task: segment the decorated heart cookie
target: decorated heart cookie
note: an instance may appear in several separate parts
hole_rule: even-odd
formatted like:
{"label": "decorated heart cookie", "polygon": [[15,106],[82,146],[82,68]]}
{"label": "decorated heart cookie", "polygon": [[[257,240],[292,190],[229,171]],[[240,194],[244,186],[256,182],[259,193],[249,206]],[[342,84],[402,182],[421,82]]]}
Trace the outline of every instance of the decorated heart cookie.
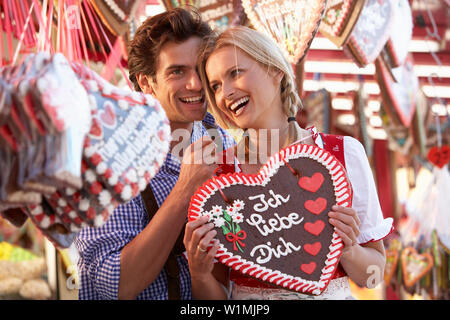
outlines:
{"label": "decorated heart cookie", "polygon": [[177,7],[187,7],[192,6],[196,8],[200,14],[203,20],[207,22],[213,30],[224,30],[230,26],[242,25],[245,20],[245,14],[240,0],[226,0],[204,1],[198,1],[192,0],[188,1],[168,0],[162,0],[166,7],[166,8],[171,9]]}
{"label": "decorated heart cookie", "polygon": [[436,146],[431,148],[430,149],[427,156],[428,160],[435,165],[440,168],[443,168],[450,160],[450,146],[444,145],[440,147]]}
{"label": "decorated heart cookie", "polygon": [[398,250],[394,249],[387,249],[386,252],[386,262],[384,276],[384,281],[387,287],[390,283],[392,278],[396,271],[399,259],[399,257]]}
{"label": "decorated heart cookie", "polygon": [[325,13],[319,27],[320,33],[335,43],[337,47],[341,47],[345,43],[355,24],[363,7],[364,3],[363,1],[355,0],[336,0],[332,1],[328,1]]}
{"label": "decorated heart cookie", "polygon": [[[414,74],[412,57],[408,56],[400,67],[392,69],[389,73],[388,68],[381,59],[377,59],[375,62],[377,82],[378,82],[382,94],[383,100],[387,106],[386,110],[390,115],[392,120],[399,124],[403,125],[404,127],[409,128],[413,118],[416,106],[416,99],[419,86],[419,81],[416,75]],[[391,73],[395,77],[393,80]]]}
{"label": "decorated heart cookie", "polygon": [[393,12],[394,0],[367,0],[348,40],[345,47],[360,67],[364,66],[375,61],[388,40],[390,33],[390,29],[393,19]]}
{"label": "decorated heart cookie", "polygon": [[402,251],[401,258],[403,277],[404,283],[407,287],[411,287],[424,276],[430,271],[433,266],[433,259],[430,253],[426,252],[419,255],[416,250],[411,247],[407,247]]}
{"label": "decorated heart cookie", "polygon": [[[164,112],[159,103],[150,96],[139,92],[130,92],[122,90],[110,84],[94,72],[81,65],[76,64],[72,65],[80,78],[81,82],[88,92],[91,106],[92,126],[86,138],[84,146],[84,159],[88,165],[95,173],[95,177],[91,174],[91,184],[98,178],[116,200],[122,202],[128,201],[142,192],[162,164],[168,151],[170,138],[170,128]],[[100,192],[99,187],[94,190]]]}
{"label": "decorated heart cookie", "polygon": [[313,1],[301,0],[291,0],[287,1],[275,0],[260,1],[252,0],[243,0],[242,3],[245,11],[253,26],[259,31],[264,33],[273,39],[283,51],[291,63],[295,64],[304,57],[317,31],[325,9],[326,1],[322,0]]}
{"label": "decorated heart cookie", "polygon": [[284,149],[270,158],[257,175],[247,175],[240,173],[221,175],[206,182],[194,195],[191,199],[189,210],[189,219],[194,220],[206,214],[215,225],[220,246],[216,256],[221,262],[239,272],[286,289],[308,294],[319,295],[327,286],[336,269],[343,246],[342,241],[328,221],[328,213],[334,203],[346,207],[351,206],[351,188],[344,168],[336,158],[326,151],[317,147],[308,145],[294,145]]}

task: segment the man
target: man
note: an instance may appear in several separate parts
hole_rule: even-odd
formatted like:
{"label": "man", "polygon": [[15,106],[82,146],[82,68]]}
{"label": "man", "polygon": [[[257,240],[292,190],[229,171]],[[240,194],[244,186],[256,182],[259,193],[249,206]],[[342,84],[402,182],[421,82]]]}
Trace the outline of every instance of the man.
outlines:
{"label": "man", "polygon": [[[197,53],[202,38],[210,35],[212,31],[206,23],[202,22],[198,14],[181,9],[175,9],[148,19],[139,27],[131,43],[128,61],[131,80],[134,84],[136,90],[151,94],[159,100],[169,119],[173,137],[175,132],[188,132],[188,139],[181,139],[182,149],[176,139],[171,143],[171,151],[168,155],[164,164],[150,183],[158,208],[150,221],[142,195],[118,207],[105,224],[99,228],[84,228],[75,242],[80,255],[78,270],[80,278],[79,299],[168,299],[167,273],[164,267],[169,255],[185,225],[190,199],[199,186],[214,174],[217,164],[193,164],[194,149],[203,150],[215,143],[208,135],[206,126],[214,126],[221,136],[224,150],[233,146],[234,142],[221,128],[217,128],[213,117],[206,112],[206,102],[196,66]],[[181,255],[176,258],[179,270],[180,299],[191,299],[191,284],[187,260]],[[179,152],[180,159],[175,149]]]}

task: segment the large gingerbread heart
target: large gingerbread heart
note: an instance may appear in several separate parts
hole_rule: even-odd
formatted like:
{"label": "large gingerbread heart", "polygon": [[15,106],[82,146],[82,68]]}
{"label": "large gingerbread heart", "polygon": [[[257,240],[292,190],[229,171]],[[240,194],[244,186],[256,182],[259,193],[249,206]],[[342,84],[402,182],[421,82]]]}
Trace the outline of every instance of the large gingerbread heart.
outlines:
{"label": "large gingerbread heart", "polygon": [[218,231],[217,238],[221,244],[216,256],[221,262],[239,272],[286,289],[308,294],[319,295],[327,286],[337,267],[343,246],[342,241],[328,221],[328,214],[332,205],[336,204],[347,207],[351,205],[351,188],[344,168],[334,156],[320,148],[308,145],[295,145],[286,148],[271,157],[256,175],[247,175],[240,173],[221,175],[208,181],[192,196],[189,211],[189,219],[194,220],[204,215],[208,215]]}
{"label": "large gingerbread heart", "polygon": [[245,11],[253,26],[259,31],[264,33],[273,39],[285,54],[291,63],[295,64],[304,57],[318,29],[326,4],[325,0],[308,1],[306,0],[291,0],[287,1],[275,0],[258,1],[254,0],[243,0],[242,3]]}

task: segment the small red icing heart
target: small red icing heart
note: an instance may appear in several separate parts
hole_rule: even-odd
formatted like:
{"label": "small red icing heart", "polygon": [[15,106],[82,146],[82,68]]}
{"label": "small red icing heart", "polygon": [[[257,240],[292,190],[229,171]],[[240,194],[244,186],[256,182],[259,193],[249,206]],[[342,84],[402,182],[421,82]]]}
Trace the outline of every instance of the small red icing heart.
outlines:
{"label": "small red icing heart", "polygon": [[89,134],[91,136],[96,139],[101,139],[103,135],[102,128],[97,118],[93,118],[92,121],[91,128]]}
{"label": "small red icing heart", "polygon": [[102,110],[99,112],[102,123],[108,126],[109,127],[115,127],[116,123],[116,114],[111,104],[107,102],[104,103],[107,104],[104,111]]}
{"label": "small red icing heart", "polygon": [[304,250],[311,255],[316,256],[318,254],[322,247],[320,242],[315,242],[317,243],[309,244],[305,244],[304,246]]}
{"label": "small red icing heart", "polygon": [[312,177],[304,177],[300,178],[298,183],[300,187],[308,191],[312,192],[316,192],[321,186],[324,181],[324,178],[322,174],[318,172],[315,172]]}
{"label": "small red icing heart", "polygon": [[322,232],[325,226],[325,224],[323,221],[319,220],[318,220],[314,223],[309,223],[309,222],[304,225],[305,230],[314,235],[317,236]]}
{"label": "small red icing heart", "polygon": [[428,155],[428,160],[435,165],[440,168],[441,168],[450,161],[450,146],[444,145],[440,148],[436,146],[430,149]]}
{"label": "small red icing heart", "polygon": [[311,262],[308,264],[302,264],[300,268],[302,271],[308,274],[310,274],[314,271],[316,267],[316,263],[315,262]]}
{"label": "small red icing heart", "polygon": [[307,200],[304,204],[305,208],[312,213],[316,215],[320,214],[326,207],[327,203],[326,199],[321,197],[320,197],[315,200],[316,201],[311,200]]}

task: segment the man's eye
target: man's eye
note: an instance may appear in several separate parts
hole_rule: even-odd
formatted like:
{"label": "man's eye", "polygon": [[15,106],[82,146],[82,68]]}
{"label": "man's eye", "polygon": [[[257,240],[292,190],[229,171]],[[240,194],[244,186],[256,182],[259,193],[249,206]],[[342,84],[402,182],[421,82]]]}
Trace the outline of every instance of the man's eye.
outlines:
{"label": "man's eye", "polygon": [[171,71],[170,74],[173,75],[182,75],[183,73],[184,72],[180,69],[175,69]]}

